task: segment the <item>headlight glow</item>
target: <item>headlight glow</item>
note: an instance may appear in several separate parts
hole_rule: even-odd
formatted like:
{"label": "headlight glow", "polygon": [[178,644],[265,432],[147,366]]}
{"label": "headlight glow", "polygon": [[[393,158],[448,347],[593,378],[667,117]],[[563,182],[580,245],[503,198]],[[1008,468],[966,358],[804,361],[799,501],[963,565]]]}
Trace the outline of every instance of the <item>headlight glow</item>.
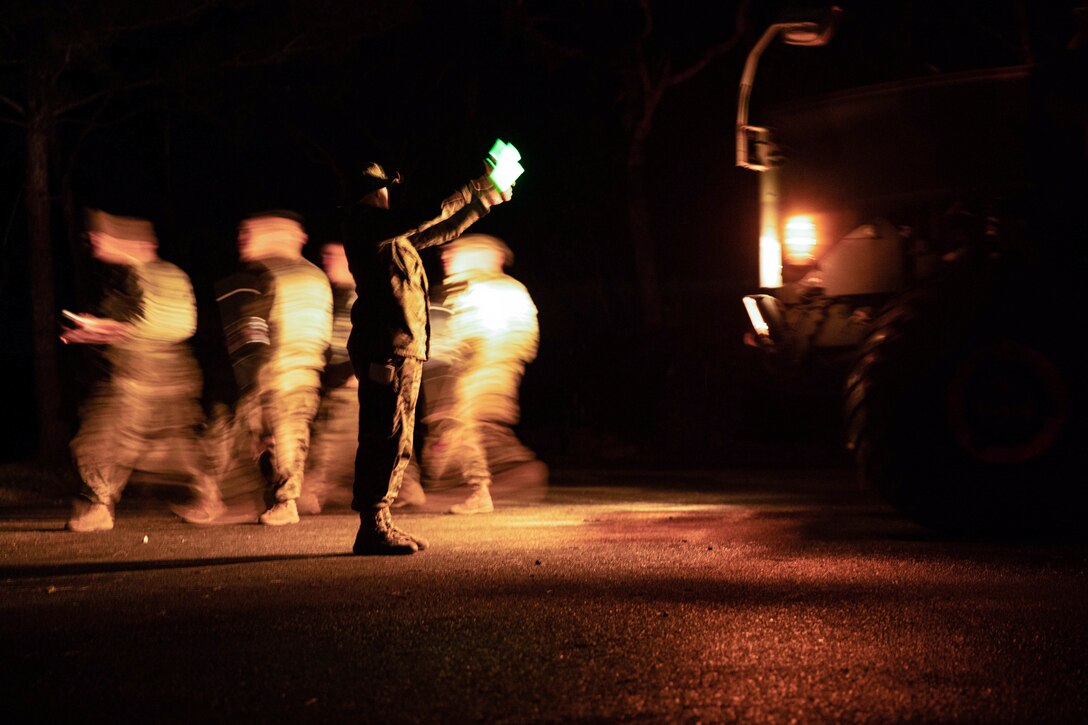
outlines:
{"label": "headlight glow", "polygon": [[785,232],[784,251],[787,263],[795,265],[803,265],[812,263],[816,246],[818,241],[815,223],[811,217],[802,215],[788,218],[785,225]]}

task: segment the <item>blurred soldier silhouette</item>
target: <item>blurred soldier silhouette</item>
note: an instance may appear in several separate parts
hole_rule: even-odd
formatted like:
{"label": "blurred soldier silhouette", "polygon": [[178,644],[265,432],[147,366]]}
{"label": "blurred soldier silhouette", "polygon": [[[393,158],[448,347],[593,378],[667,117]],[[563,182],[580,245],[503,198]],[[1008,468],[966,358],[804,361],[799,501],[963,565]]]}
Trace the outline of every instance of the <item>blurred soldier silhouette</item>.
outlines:
{"label": "blurred soldier silhouette", "polygon": [[81,409],[79,429],[70,446],[84,486],[66,528],[83,533],[113,529],[113,509],[134,469],[186,475],[191,487],[190,500],[172,508],[189,523],[210,524],[220,515],[223,505],[198,433],[204,417],[199,402],[203,387],[202,375],[189,343],[197,325],[196,303],[190,279],[180,268],[158,257],[156,235],[150,220],[117,216],[93,209],[87,213],[87,233],[95,259],[120,270],[120,284],[106,291],[97,315],[65,313],[66,327],[60,338],[68,344],[101,345],[109,376],[96,385]]}
{"label": "blurred soldier silhouette", "polygon": [[467,484],[472,491],[468,498],[449,509],[456,514],[490,513],[494,507],[490,490],[498,477],[511,486],[514,496],[539,495],[547,481],[547,467],[516,437],[513,428],[520,420],[519,390],[526,366],[536,358],[539,342],[537,310],[526,288],[503,270],[513,263],[513,253],[501,239],[485,234],[468,234],[442,248],[442,259],[445,276],[440,292],[442,304],[434,309],[447,311],[448,317],[436,327],[434,339],[437,356],[445,362],[424,373],[426,434],[422,448],[420,477],[431,486],[441,487],[443,480]]}
{"label": "blurred soldier silhouette", "polygon": [[334,241],[322,246],[322,266],[332,286],[333,302],[333,316],[332,337],[321,382],[321,403],[314,423],[308,464],[299,505],[301,513],[319,514],[327,502],[344,505],[349,503],[354,470],[354,456],[357,443],[359,414],[358,385],[347,349],[348,338],[351,330],[351,309],[357,297],[343,245]]}
{"label": "blurred soldier silhouette", "polygon": [[257,518],[262,525],[278,526],[299,522],[297,501],[301,493],[309,446],[311,427],[319,405],[319,390],[332,328],[332,294],[327,275],[301,255],[307,239],[300,215],[288,210],[272,210],[251,215],[239,225],[238,242],[241,270],[217,284],[217,301],[239,394],[231,424],[227,428],[220,455],[228,496],[237,496],[245,478],[259,470],[268,496],[267,509]]}
{"label": "blurred soldier silhouette", "polygon": [[482,176],[461,187],[442,204],[440,214],[426,222],[427,216],[407,213],[390,200],[390,187],[400,182],[400,175],[389,175],[380,164],[371,163],[364,173],[358,201],[351,207],[346,223],[345,247],[359,297],[352,309],[352,328],[348,347],[359,385],[360,420],[352,508],[360,513],[360,525],[352,551],[360,555],[412,554],[426,546],[426,542],[394,526],[389,507],[397,495],[412,454],[415,412],[423,361],[427,359],[429,347],[428,281],[418,250],[452,241],[489,212],[491,207],[510,199],[510,192],[500,192],[489,179],[490,166]]}

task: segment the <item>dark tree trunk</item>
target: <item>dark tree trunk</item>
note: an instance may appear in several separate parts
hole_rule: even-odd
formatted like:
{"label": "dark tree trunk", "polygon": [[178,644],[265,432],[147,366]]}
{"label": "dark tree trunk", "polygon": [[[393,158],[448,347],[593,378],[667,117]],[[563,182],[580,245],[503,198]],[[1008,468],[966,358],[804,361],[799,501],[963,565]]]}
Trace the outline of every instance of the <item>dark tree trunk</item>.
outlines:
{"label": "dark tree trunk", "polygon": [[[65,460],[67,433],[62,414],[55,298],[54,254],[51,225],[51,201],[49,183],[49,137],[51,130],[51,112],[46,101],[37,97],[29,103],[27,119],[27,185],[26,204],[29,240],[29,261],[32,303],[32,346],[34,365],[34,382],[37,404],[37,456],[42,463],[57,465]],[[30,94],[40,93],[45,86],[44,79],[35,79]]]}

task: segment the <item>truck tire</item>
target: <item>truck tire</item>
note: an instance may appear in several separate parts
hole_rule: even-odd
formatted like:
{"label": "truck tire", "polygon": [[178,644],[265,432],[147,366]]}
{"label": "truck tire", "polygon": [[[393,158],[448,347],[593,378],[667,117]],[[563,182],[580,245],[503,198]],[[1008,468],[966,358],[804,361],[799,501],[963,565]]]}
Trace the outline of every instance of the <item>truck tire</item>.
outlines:
{"label": "truck tire", "polygon": [[903,515],[930,528],[966,535],[1027,533],[1065,524],[1064,514],[1083,504],[1084,497],[1076,481],[1084,455],[1082,424],[1079,432],[1070,412],[1078,405],[1073,380],[1082,355],[1067,331],[1057,329],[1061,300],[1048,300],[1046,294],[992,270],[959,271],[893,299],[875,319],[846,379],[844,411],[848,446],[853,450],[861,482],[879,493]]}

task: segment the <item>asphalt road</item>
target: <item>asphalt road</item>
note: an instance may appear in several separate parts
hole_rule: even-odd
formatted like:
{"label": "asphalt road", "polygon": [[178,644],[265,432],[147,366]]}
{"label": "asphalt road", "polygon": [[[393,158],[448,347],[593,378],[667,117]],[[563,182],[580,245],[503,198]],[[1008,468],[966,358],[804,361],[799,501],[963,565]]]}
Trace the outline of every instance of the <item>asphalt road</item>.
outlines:
{"label": "asphalt road", "polygon": [[426,510],[396,514],[402,526],[431,540],[428,550],[407,558],[351,557],[355,520],[348,511],[327,512],[281,530],[241,523],[200,529],[183,523],[162,507],[122,503],[116,529],[104,534],[63,533],[64,509],[9,507],[0,509],[0,680],[5,686],[3,721],[475,722],[1083,722],[1088,716],[1088,546],[1078,541],[958,541],[939,537],[903,521],[853,486],[848,471],[824,471],[556,472],[543,500],[503,502],[493,516],[457,517],[441,513],[457,492],[432,497]]}

